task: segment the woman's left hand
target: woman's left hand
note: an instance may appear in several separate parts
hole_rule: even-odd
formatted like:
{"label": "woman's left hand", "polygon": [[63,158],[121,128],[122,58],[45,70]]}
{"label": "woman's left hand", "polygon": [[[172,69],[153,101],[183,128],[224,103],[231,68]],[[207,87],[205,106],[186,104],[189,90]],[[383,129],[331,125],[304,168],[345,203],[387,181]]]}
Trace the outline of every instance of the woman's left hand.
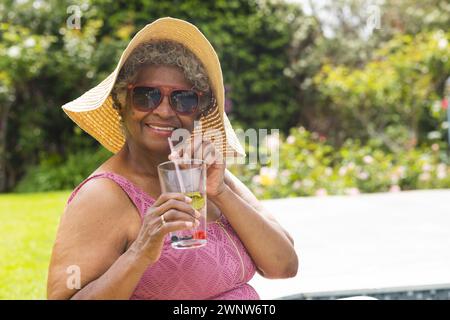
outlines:
{"label": "woman's left hand", "polygon": [[225,189],[225,178],[224,180],[226,166],[225,161],[221,153],[215,148],[214,144],[207,140],[197,137],[193,141],[190,146],[184,147],[180,147],[177,145],[174,153],[169,155],[169,160],[174,160],[178,158],[184,160],[197,159],[201,159],[206,162],[207,172],[207,180],[206,184],[207,192],[207,196],[209,199],[213,199]]}

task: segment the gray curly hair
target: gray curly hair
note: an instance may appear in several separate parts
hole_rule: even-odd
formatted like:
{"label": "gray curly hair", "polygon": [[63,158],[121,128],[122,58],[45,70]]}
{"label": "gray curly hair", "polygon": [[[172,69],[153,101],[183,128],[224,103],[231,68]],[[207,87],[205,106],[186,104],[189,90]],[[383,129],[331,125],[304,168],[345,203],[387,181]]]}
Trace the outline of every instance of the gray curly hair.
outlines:
{"label": "gray curly hair", "polygon": [[122,67],[117,78],[111,94],[114,103],[113,107],[120,111],[126,104],[127,87],[136,77],[140,68],[146,65],[160,65],[177,66],[182,70],[187,80],[192,83],[194,89],[206,93],[208,98],[206,102],[200,105],[200,115],[207,115],[215,106],[215,100],[212,93],[208,77],[203,65],[199,60],[191,51],[181,44],[170,40],[158,40],[141,44],[135,48]]}

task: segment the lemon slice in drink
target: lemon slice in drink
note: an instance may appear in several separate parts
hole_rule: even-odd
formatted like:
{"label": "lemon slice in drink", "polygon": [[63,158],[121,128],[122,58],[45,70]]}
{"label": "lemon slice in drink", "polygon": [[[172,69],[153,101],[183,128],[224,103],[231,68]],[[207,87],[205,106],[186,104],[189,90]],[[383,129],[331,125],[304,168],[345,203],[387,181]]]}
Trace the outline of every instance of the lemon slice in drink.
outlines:
{"label": "lemon slice in drink", "polygon": [[192,199],[192,203],[191,204],[194,209],[197,210],[202,209],[205,204],[205,200],[203,196],[202,196],[200,192],[187,192],[189,193],[184,194]]}

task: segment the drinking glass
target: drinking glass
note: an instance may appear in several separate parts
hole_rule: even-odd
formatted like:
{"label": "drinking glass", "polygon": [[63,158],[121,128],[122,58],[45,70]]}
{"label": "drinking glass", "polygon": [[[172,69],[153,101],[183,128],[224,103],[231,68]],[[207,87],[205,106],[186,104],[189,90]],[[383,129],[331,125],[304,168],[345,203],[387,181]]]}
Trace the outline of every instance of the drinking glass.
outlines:
{"label": "drinking glass", "polygon": [[[206,195],[206,164],[203,160],[195,159],[183,160],[177,160],[179,175],[177,173],[176,164],[172,161],[168,161],[158,165],[158,173],[162,193],[171,192],[183,193],[192,199],[191,206],[202,214],[199,218],[200,225],[191,229],[175,231],[170,233],[171,246],[176,249],[186,249],[202,247],[207,244],[206,233],[206,218],[207,208],[206,204],[207,200]],[[179,181],[180,177],[182,181]]]}

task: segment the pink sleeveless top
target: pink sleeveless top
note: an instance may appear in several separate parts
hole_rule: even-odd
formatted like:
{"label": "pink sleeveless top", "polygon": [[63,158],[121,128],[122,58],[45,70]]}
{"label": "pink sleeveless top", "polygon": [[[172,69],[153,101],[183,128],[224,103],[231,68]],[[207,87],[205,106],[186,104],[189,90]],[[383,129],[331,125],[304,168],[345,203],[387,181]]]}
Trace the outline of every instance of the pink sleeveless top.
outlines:
{"label": "pink sleeveless top", "polygon": [[[225,216],[222,213],[219,219],[207,224],[207,245],[200,248],[188,250],[179,250],[171,248],[169,234],[165,239],[160,259],[154,264],[148,267],[141,278],[130,299],[184,300],[203,300],[207,299],[220,300],[260,300],[259,296],[255,289],[247,283],[255,275],[256,267],[247,251]],[[155,200],[124,177],[111,172],[106,172],[90,176],[74,189],[67,202],[71,201],[81,187],[88,181],[95,178],[108,178],[116,182],[127,194],[136,207],[142,219]]]}

